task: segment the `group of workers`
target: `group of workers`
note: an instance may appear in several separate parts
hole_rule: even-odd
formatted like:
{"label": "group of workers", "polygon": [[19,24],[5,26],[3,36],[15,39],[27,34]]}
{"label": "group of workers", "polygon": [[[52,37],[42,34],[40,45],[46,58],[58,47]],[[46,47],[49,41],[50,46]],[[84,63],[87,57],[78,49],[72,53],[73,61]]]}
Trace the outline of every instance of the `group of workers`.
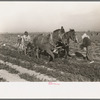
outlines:
{"label": "group of workers", "polygon": [[[94,63],[92,55],[92,49],[91,40],[89,36],[89,34],[88,36],[85,32],[82,36],[82,42],[80,46],[80,48],[81,50],[85,48],[86,54],[86,58],[89,62],[90,63]],[[27,31],[26,32],[25,30],[24,35],[20,36],[19,34],[18,36],[18,40],[17,41],[19,50],[20,49],[24,49],[25,51],[25,55],[26,53],[27,44],[30,42],[31,42],[31,38]],[[61,27],[62,33],[66,32],[65,31],[63,27]]]}

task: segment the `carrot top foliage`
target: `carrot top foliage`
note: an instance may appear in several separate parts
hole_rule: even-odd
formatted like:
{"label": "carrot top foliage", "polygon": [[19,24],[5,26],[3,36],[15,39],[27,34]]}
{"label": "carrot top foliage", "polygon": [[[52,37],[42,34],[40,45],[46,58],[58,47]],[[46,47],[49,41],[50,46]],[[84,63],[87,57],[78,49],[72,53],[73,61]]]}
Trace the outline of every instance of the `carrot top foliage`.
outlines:
{"label": "carrot top foliage", "polygon": [[[94,35],[92,36],[91,36],[93,39],[92,44],[93,42],[93,51],[95,52],[93,52],[95,63],[91,64],[88,63],[88,62],[81,59],[82,60],[78,60],[75,58],[69,58],[65,59],[57,58],[52,62],[46,64],[45,62],[47,58],[43,56],[41,59],[36,59],[34,56],[34,54],[32,57],[26,56],[22,54],[19,54],[15,48],[14,47],[12,51],[12,48],[13,46],[16,42],[16,35],[5,35],[3,36],[2,34],[2,41],[0,40],[1,42],[5,43],[5,42],[12,46],[10,50],[10,48],[2,47],[0,47],[0,54],[2,54],[6,56],[7,57],[2,60],[5,60],[9,62],[10,62],[12,61],[8,58],[11,57],[18,59],[14,61],[14,59],[12,62],[22,66],[25,67],[25,66],[19,63],[19,59],[30,63],[30,66],[31,67],[27,67],[31,70],[36,70],[38,72],[44,73],[48,75],[50,75],[57,78],[58,79],[62,81],[80,81],[78,80],[83,81],[100,81],[100,62],[99,64],[100,59],[99,56],[100,58],[99,52],[100,54],[100,47],[99,49],[100,43],[100,42],[98,38],[99,36],[100,38],[99,34],[98,37]],[[51,68],[52,69],[56,71],[47,71],[47,69],[39,68],[33,68],[31,65],[32,64],[34,64],[35,63],[39,65],[43,65],[47,68]],[[70,52],[73,53],[74,53],[75,50],[79,50],[78,45],[77,47],[75,43],[74,45],[72,41],[71,40]],[[67,73],[63,75],[58,72],[60,72]],[[79,38],[80,36],[81,38],[81,34],[77,33]],[[94,38],[93,36],[94,36],[96,37]],[[28,76],[26,75],[24,75],[24,76]],[[30,78],[29,81],[31,78],[30,76]],[[10,41],[9,39],[10,37]],[[23,78],[23,74],[22,76]],[[81,43],[81,40],[80,41]],[[70,74],[67,74],[68,73]]]}

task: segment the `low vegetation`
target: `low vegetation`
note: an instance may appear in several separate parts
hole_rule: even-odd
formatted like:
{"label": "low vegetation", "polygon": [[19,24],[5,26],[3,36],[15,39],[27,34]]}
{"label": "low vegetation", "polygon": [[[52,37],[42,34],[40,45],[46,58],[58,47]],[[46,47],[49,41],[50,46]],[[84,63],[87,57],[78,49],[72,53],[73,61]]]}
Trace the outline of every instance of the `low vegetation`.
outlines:
{"label": "low vegetation", "polygon": [[[90,64],[88,62],[81,59],[78,60],[78,59],[74,57],[65,59],[57,58],[52,62],[44,63],[47,61],[45,57],[40,58],[42,59],[36,59],[33,54],[33,57],[26,56],[22,54],[19,54],[15,48],[13,48],[13,50],[6,47],[0,47],[0,54],[5,55],[3,56],[0,55],[0,59],[6,62],[6,61],[20,66],[26,68],[30,70],[35,70],[33,71],[40,72],[42,74],[53,77],[60,81],[91,81],[95,82],[100,81],[100,62],[99,64],[100,58],[100,50],[99,45],[100,47],[100,42],[98,37],[100,37],[99,34],[97,38],[94,33],[91,37],[93,40],[93,54],[95,62],[96,63]],[[10,38],[10,36],[4,35],[1,42],[4,43],[6,43],[8,44],[13,46],[16,42],[16,35],[12,35],[12,38]],[[37,79],[33,76],[31,76],[27,74],[20,74],[20,77],[25,79],[29,81],[42,81],[38,79]],[[11,68],[8,67],[10,66],[2,65],[0,63],[0,69],[4,69],[10,72],[10,73],[14,73],[18,74],[19,72]],[[70,47],[70,51],[72,54],[75,50],[79,50],[78,46],[72,42],[71,41]],[[79,40],[80,38],[82,34],[77,33],[79,34],[78,36]],[[11,39],[7,42],[8,38],[8,37]],[[41,66],[39,67],[37,67],[34,65]],[[41,67],[43,65],[46,67]],[[78,41],[82,42],[81,41],[81,40]],[[50,69],[52,70],[47,70]],[[95,35],[95,39],[94,37]],[[15,42],[12,42],[13,41]]]}

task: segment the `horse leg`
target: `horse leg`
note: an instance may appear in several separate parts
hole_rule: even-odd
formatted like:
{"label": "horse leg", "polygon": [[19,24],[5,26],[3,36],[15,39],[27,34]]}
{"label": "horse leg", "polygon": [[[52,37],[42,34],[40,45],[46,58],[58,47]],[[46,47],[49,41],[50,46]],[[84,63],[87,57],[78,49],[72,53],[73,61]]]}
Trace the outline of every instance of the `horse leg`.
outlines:
{"label": "horse leg", "polygon": [[72,56],[69,54],[69,46],[66,46],[66,55],[70,57]]}
{"label": "horse leg", "polygon": [[69,53],[69,46],[65,46],[65,50],[64,48],[65,52],[65,59],[68,57]]}
{"label": "horse leg", "polygon": [[38,51],[38,47],[36,50],[36,58],[39,58],[38,53],[39,49]]}
{"label": "horse leg", "polygon": [[54,59],[54,55],[51,50],[47,49],[46,51],[50,56],[50,57],[49,61],[53,61]]}
{"label": "horse leg", "polygon": [[40,52],[38,47],[36,50],[36,58],[39,59],[40,57]]}
{"label": "horse leg", "polygon": [[28,48],[26,48],[26,54],[28,54]]}
{"label": "horse leg", "polygon": [[65,50],[65,56],[64,56],[66,60],[67,56],[67,49],[65,48],[64,52]]}

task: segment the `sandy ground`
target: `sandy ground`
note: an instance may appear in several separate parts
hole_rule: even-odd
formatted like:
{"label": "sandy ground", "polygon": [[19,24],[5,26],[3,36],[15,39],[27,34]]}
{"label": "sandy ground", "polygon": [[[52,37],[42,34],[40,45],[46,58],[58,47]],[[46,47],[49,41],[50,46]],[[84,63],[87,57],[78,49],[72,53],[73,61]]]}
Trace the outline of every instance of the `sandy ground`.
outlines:
{"label": "sandy ground", "polygon": [[[56,79],[52,77],[47,77],[49,76],[39,73],[38,73],[34,71],[29,70],[25,68],[20,67],[22,66],[15,65],[11,63],[7,62],[5,62],[2,60],[0,60],[1,65],[2,64],[5,64],[12,68],[17,70],[18,71],[22,74],[25,74],[26,73],[30,75],[31,77],[32,75],[37,76],[35,77],[43,81],[59,81],[57,80]],[[15,76],[16,82],[17,80]],[[5,73],[5,75],[4,78],[6,75]],[[3,74],[3,71],[2,72]],[[13,77],[14,77],[14,76],[13,75]],[[9,77],[8,76],[8,78],[9,78]]]}
{"label": "sandy ground", "polygon": [[26,80],[22,79],[16,74],[12,74],[8,72],[5,70],[0,70],[0,77],[1,77],[7,81],[10,82],[28,82]]}

